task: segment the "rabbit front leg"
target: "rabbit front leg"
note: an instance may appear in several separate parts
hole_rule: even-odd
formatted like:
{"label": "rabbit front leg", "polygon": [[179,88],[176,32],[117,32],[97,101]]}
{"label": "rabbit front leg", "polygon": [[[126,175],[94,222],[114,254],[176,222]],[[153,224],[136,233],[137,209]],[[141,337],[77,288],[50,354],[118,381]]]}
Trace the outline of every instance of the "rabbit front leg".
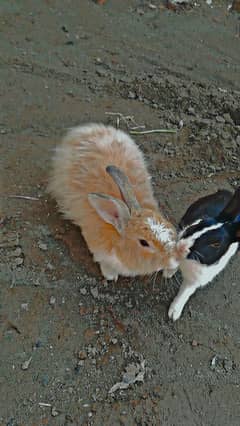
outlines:
{"label": "rabbit front leg", "polygon": [[102,274],[106,280],[110,281],[115,280],[113,281],[117,281],[118,277],[118,272],[113,268],[111,264],[105,261],[101,261],[100,263],[100,267]]}
{"label": "rabbit front leg", "polygon": [[195,292],[200,286],[200,284],[196,281],[189,282],[184,280],[181,286],[177,295],[174,299],[170,306],[168,313],[168,317],[174,321],[178,320],[180,317],[185,306],[189,299]]}

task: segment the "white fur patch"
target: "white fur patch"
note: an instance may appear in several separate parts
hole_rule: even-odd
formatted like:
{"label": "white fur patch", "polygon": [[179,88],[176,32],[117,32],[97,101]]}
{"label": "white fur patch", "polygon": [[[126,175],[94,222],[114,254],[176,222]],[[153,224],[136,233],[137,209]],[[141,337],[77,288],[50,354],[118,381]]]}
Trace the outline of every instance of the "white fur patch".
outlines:
{"label": "white fur patch", "polygon": [[180,268],[184,280],[181,286],[177,295],[171,304],[168,314],[169,318],[171,318],[175,321],[180,318],[184,307],[190,298],[195,292],[198,288],[206,286],[210,282],[224,269],[231,258],[237,252],[238,248],[238,242],[231,244],[225,254],[221,257],[219,261],[212,265],[203,265],[196,261],[191,259],[186,259],[180,263]]}
{"label": "white fur patch", "polygon": [[231,244],[225,254],[215,263],[211,265],[204,265],[194,260],[190,259],[186,259],[180,264],[180,268],[185,282],[195,286],[199,287],[203,287],[211,281],[224,269],[231,258],[236,252],[238,248],[238,242],[236,242]]}
{"label": "white fur patch", "polygon": [[154,235],[156,239],[170,248],[174,246],[175,242],[173,238],[174,234],[172,230],[167,228],[164,224],[157,221],[154,218],[151,217],[147,218],[146,223],[150,228]]}
{"label": "white fur patch", "polygon": [[202,221],[202,219],[198,219],[192,223],[188,225],[183,229],[179,232],[178,236],[179,240],[180,240],[185,232],[188,228],[198,224]]}
{"label": "white fur patch", "polygon": [[221,223],[217,223],[219,224],[215,224],[202,229],[202,230],[199,231],[194,233],[190,236],[185,238],[183,237],[182,239],[186,241],[188,244],[188,246],[189,248],[194,245],[194,242],[202,235],[208,232],[209,231],[217,229],[221,227],[222,227],[223,224]]}

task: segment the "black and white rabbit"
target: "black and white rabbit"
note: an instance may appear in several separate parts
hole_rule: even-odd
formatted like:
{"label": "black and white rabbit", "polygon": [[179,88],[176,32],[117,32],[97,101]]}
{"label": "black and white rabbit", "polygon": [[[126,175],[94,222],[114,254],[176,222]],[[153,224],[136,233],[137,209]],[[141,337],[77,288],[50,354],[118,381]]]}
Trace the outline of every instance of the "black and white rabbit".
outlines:
{"label": "black and white rabbit", "polygon": [[[179,245],[179,253],[185,253],[180,263],[180,268],[183,278],[183,282],[176,297],[171,304],[167,315],[174,321],[180,318],[185,304],[198,288],[206,286],[210,282],[223,270],[229,261],[239,248],[240,238],[240,186],[233,195],[230,191],[221,190],[206,197],[201,198],[191,205],[181,220],[179,225],[180,229],[178,246]],[[171,276],[171,273],[166,271],[165,276]]]}

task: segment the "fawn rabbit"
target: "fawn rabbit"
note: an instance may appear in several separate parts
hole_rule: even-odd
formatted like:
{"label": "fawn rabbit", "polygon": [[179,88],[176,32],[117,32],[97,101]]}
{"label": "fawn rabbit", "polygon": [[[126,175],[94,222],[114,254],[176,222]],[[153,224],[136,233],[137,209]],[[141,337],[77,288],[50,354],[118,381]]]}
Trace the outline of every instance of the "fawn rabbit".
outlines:
{"label": "fawn rabbit", "polygon": [[154,198],[151,184],[142,153],[132,139],[125,133],[112,127],[98,124],[90,124],[71,129],[57,149],[53,162],[53,169],[49,184],[49,191],[56,199],[60,209],[66,218],[79,226],[95,261],[100,264],[102,275],[108,280],[117,280],[119,275],[128,276],[134,276],[142,274],[149,274],[164,268],[172,269],[178,266],[178,261],[175,255],[176,232],[172,224],[162,215]]}

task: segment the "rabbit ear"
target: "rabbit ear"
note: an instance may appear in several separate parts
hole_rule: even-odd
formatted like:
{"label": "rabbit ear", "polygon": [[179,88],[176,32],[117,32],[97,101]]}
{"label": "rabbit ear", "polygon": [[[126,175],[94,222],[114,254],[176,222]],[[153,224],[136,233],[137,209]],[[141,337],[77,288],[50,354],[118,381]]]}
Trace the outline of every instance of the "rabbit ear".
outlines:
{"label": "rabbit ear", "polygon": [[115,228],[121,235],[127,223],[130,218],[130,212],[126,204],[122,201],[111,196],[99,193],[88,193],[88,199],[91,205],[96,211],[101,218],[106,222],[112,224]]}
{"label": "rabbit ear", "polygon": [[110,165],[106,167],[106,171],[112,178],[119,188],[122,196],[125,202],[131,211],[134,210],[140,210],[140,206],[137,200],[132,187],[128,178],[122,170],[117,167],[113,165]]}
{"label": "rabbit ear", "polygon": [[191,205],[188,209],[185,214],[182,218],[179,225],[180,229],[182,229],[191,224],[197,220],[207,218],[205,217],[217,218],[219,214],[223,211],[233,196],[231,192],[226,190],[219,190],[214,193],[200,198]]}
{"label": "rabbit ear", "polygon": [[219,220],[222,221],[234,221],[239,222],[240,218],[240,187],[238,187],[235,192],[233,196],[227,205],[218,217]]}

